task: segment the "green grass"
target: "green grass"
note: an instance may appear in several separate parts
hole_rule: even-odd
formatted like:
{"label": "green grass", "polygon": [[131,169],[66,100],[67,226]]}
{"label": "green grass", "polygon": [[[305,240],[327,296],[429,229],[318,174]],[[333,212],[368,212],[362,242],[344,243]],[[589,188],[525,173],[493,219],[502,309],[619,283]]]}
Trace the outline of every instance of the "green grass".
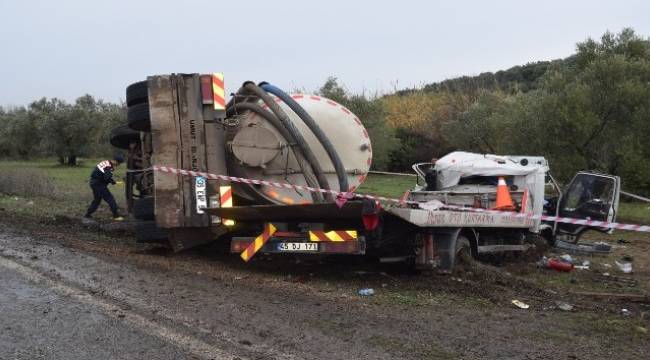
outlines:
{"label": "green grass", "polygon": [[[72,167],[58,164],[55,159],[41,159],[28,161],[0,161],[0,176],[6,181],[1,181],[0,196],[0,207],[20,214],[50,217],[58,215],[75,216],[81,216],[92,199],[92,195],[88,182],[90,174],[93,168],[101,159],[82,159],[77,166]],[[119,205],[123,205],[125,200],[123,195],[124,184],[110,187]],[[123,177],[125,168],[121,166],[115,172],[116,179]],[[102,217],[107,210],[106,205],[102,204],[98,215]]]}
{"label": "green grass", "polygon": [[414,176],[401,176],[393,175],[369,174],[369,175],[363,184],[359,188],[358,192],[365,194],[369,194],[395,198],[400,198],[406,191],[414,188],[416,179]]}
{"label": "green grass", "polygon": [[646,224],[650,224],[650,203],[638,202],[621,202],[619,208],[618,221],[623,222]]}
{"label": "green grass", "polygon": [[[80,160],[79,165],[75,166],[60,165],[53,159],[39,159],[41,160],[23,161],[0,161],[0,171],[7,171],[19,169],[27,169],[39,171],[44,171],[49,177],[55,181],[56,185],[62,189],[74,191],[80,186],[87,186],[90,173],[95,165],[102,160],[98,159],[84,159]],[[115,175],[120,176],[120,167]]]}

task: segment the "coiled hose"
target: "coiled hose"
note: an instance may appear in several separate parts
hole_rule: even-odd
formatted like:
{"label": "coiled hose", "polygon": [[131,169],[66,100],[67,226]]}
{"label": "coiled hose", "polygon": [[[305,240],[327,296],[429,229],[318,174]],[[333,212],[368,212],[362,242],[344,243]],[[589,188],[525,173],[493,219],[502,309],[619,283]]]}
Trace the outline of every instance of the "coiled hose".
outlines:
{"label": "coiled hose", "polygon": [[259,86],[264,90],[278,97],[292,109],[303,121],[313,133],[324,148],[334,166],[338,179],[340,191],[348,191],[349,187],[347,176],[344,166],[335,148],[327,136],[320,127],[308,113],[289,95],[277,87],[263,81]]}
{"label": "coiled hose", "polygon": [[[313,171],[318,183],[318,187],[325,189],[330,189],[329,183],[321,168],[320,164],[309,146],[302,135],[288,116],[266,92],[252,82],[246,81],[242,86],[234,97],[228,102],[227,109],[236,105],[236,98],[244,97],[245,101],[256,101],[260,99],[265,103],[277,118],[281,124],[280,128],[285,128],[289,135],[286,139],[291,143],[296,145],[302,155]],[[325,194],[327,200],[332,200],[331,194]],[[305,173],[307,180],[309,172]]]}
{"label": "coiled hose", "polygon": [[[231,116],[240,112],[250,111],[262,117],[266,120],[288,141],[291,148],[292,148],[298,164],[309,187],[318,187],[318,183],[314,176],[311,168],[299,146],[293,141],[292,142],[293,137],[276,116],[255,103],[250,102],[230,103],[226,113],[227,116]],[[317,192],[311,192],[312,198],[315,202],[321,202],[323,199],[322,194]]]}

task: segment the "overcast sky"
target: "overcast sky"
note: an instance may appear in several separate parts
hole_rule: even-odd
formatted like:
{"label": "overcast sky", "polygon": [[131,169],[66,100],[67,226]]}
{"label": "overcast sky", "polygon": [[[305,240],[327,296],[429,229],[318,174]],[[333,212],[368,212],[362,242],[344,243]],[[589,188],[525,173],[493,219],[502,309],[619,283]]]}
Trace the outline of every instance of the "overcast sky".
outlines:
{"label": "overcast sky", "polygon": [[632,27],[642,36],[650,36],[650,1],[567,1],[547,0],[437,1],[385,0],[269,1],[130,0],[94,1],[90,0],[22,1],[0,0],[0,31],[2,51],[0,61],[0,105],[22,105],[41,97],[57,97],[70,101],[86,93],[111,101],[124,100],[124,87],[149,75],[177,72],[225,72],[227,92],[234,92],[244,80],[268,81],[288,90],[299,88],[311,91],[318,89],[329,76],[336,76],[352,92],[386,93],[396,88],[412,87],[461,75],[473,75],[486,71],[494,71],[533,61],[554,59],[571,55],[577,42],[590,37],[598,38],[607,30],[618,32],[624,27]]}

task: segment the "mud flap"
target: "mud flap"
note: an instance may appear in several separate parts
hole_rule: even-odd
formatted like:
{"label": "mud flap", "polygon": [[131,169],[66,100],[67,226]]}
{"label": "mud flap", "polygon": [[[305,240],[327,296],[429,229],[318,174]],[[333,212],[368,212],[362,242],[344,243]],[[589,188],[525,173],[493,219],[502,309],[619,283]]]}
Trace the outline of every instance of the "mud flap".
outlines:
{"label": "mud flap", "polygon": [[456,260],[456,243],[461,229],[457,228],[453,228],[451,229],[437,229],[434,233],[434,244],[439,256],[440,261],[438,271],[442,273],[452,273]]}
{"label": "mud flap", "polygon": [[[433,254],[431,259],[425,259],[425,268],[428,263],[430,267],[434,267],[441,273],[452,273],[456,260],[456,243],[461,229],[457,228],[450,228],[448,229],[443,228],[439,229],[430,229],[433,239]],[[427,241],[426,238],[422,250],[426,253]]]}

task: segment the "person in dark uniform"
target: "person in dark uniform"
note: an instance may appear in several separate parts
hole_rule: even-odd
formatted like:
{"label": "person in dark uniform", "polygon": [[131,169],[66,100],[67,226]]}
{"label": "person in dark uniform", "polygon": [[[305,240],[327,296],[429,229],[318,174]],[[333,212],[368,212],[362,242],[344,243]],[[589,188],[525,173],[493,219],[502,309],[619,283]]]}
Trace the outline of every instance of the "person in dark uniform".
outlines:
{"label": "person in dark uniform", "polygon": [[109,183],[115,185],[116,183],[113,177],[113,170],[124,161],[124,157],[120,155],[116,155],[110,160],[101,161],[93,170],[90,177],[90,184],[93,194],[93,199],[85,215],[85,218],[90,219],[100,204],[102,199],[107,202],[113,215],[113,220],[117,221],[121,221],[125,219],[118,214],[118,207],[114,198],[108,188]]}

